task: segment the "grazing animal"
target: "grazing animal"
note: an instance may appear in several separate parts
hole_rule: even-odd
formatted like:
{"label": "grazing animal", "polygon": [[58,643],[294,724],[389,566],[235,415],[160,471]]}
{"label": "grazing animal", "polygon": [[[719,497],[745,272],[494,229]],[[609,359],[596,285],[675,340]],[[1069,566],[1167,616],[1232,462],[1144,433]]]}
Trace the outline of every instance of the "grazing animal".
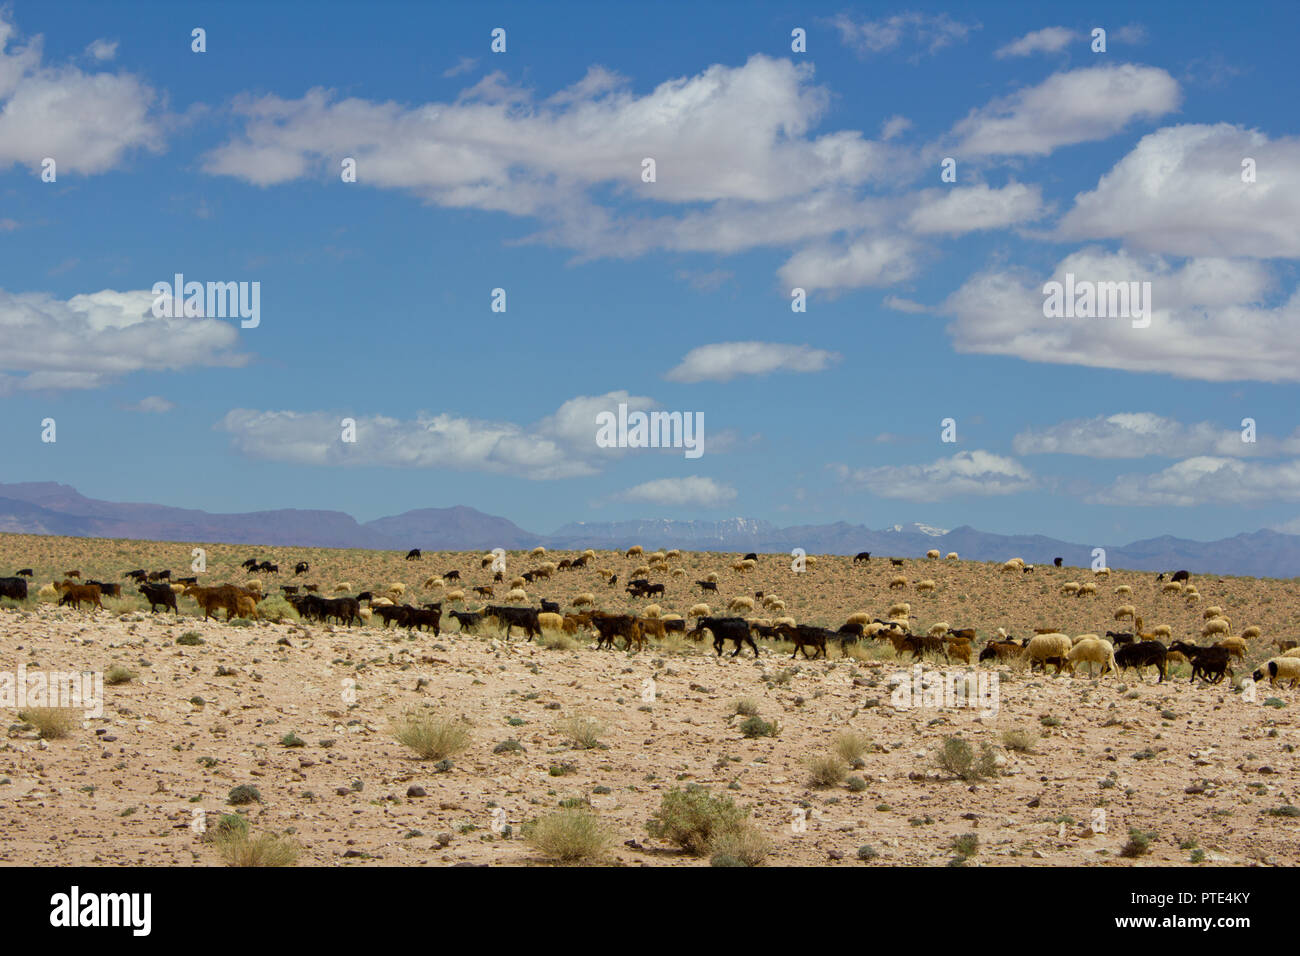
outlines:
{"label": "grazing animal", "polygon": [[33,568],[24,568],[17,571],[15,575],[22,577],[26,577],[31,578],[34,574]]}
{"label": "grazing animal", "polygon": [[1170,582],[1188,582],[1190,578],[1190,573],[1186,570],[1178,570],[1171,575]]}
{"label": "grazing animal", "polygon": [[61,606],[68,604],[79,610],[82,600],[87,602],[98,608],[103,609],[100,589],[94,585],[84,584],[78,585],[66,580],[60,584],[56,584],[56,588],[62,591],[62,595],[58,603]]}
{"label": "grazing animal", "polygon": [[625,649],[640,648],[644,645],[644,637],[639,620],[633,616],[593,613],[591,617],[591,627],[597,632],[597,648],[604,646],[614,649],[614,637],[623,636],[625,640]]}
{"label": "grazing animal", "polygon": [[806,648],[810,646],[817,648],[817,652],[814,656],[826,657],[826,641],[828,637],[835,637],[834,633],[824,628],[808,625],[798,625],[780,624],[775,627],[783,638],[792,642],[796,647],[791,656],[793,660],[802,650],[805,658],[810,657]]}
{"label": "grazing animal", "polygon": [[1269,660],[1253,673],[1252,677],[1257,683],[1262,681],[1266,675],[1272,686],[1276,686],[1282,681],[1289,681],[1289,686],[1295,687],[1300,680],[1300,658],[1290,657],[1277,657]]}
{"label": "grazing animal", "polygon": [[1063,564],[1063,557],[1055,557],[1053,560],[1054,567],[1061,568]]}
{"label": "grazing animal", "polygon": [[308,562],[298,562],[295,566],[294,573],[297,575],[305,573],[309,571],[310,567]]}
{"label": "grazing animal", "polygon": [[1094,663],[1102,665],[1100,674],[1104,676],[1108,669],[1118,676],[1118,669],[1114,650],[1111,644],[1094,635],[1081,635],[1074,643],[1067,657],[1067,669],[1072,673],[1077,663],[1084,662],[1088,663],[1089,674],[1091,678]]}
{"label": "grazing animal", "polygon": [[990,640],[981,651],[978,657],[980,663],[993,658],[1004,659],[1013,658],[1021,656],[1025,650],[1024,646],[1012,640]]}
{"label": "grazing animal", "polygon": [[865,552],[860,552],[854,557],[853,562],[854,564],[861,563],[869,563],[870,559],[870,552],[864,551]]}
{"label": "grazing animal", "polygon": [[151,613],[155,612],[160,605],[165,610],[169,608],[179,617],[176,593],[169,585],[145,584],[139,585],[138,590],[149,601]]}
{"label": "grazing animal", "polygon": [[899,575],[892,578],[889,583],[889,589],[902,588],[906,588],[908,583],[907,577]]}
{"label": "grazing animal", "polygon": [[421,549],[417,548],[409,550],[405,557],[405,560],[419,560],[422,555]]}
{"label": "grazing animal", "polygon": [[1137,671],[1140,680],[1142,676],[1142,668],[1146,666],[1155,666],[1159,675],[1159,683],[1166,679],[1167,647],[1158,641],[1142,641],[1122,645],[1114,653],[1116,664],[1122,670],[1131,667]]}
{"label": "grazing animal", "polygon": [[1190,682],[1195,682],[1198,674],[1211,683],[1217,683],[1223,680],[1225,673],[1231,673],[1229,667],[1229,650],[1221,647],[1200,647],[1181,641],[1176,641],[1169,646],[1169,650],[1182,653],[1192,665],[1192,674]]}
{"label": "grazing animal", "polygon": [[904,559],[894,558],[889,558],[892,567],[900,567],[904,565]]}
{"label": "grazing animal", "polygon": [[748,644],[753,651],[756,658],[760,655],[753,639],[749,624],[743,618],[733,617],[704,617],[685,635],[693,640],[702,640],[705,631],[711,632],[716,653],[720,658],[726,641],[731,640],[735,647],[732,657],[738,656],[744,645]]}
{"label": "grazing animal", "polygon": [[1066,664],[1073,645],[1069,637],[1061,633],[1038,634],[1031,639],[1026,647],[1026,654],[1030,662],[1030,672],[1036,664],[1041,664],[1045,674],[1048,663],[1054,663],[1056,667],[1055,673],[1059,675]]}
{"label": "grazing animal", "polygon": [[462,579],[459,571],[454,569],[446,572],[443,575],[444,580],[454,580],[458,581]]}
{"label": "grazing animal", "polygon": [[476,628],[483,621],[483,615],[478,612],[465,612],[451,611],[450,616],[456,619],[460,626],[462,632],[474,633]]}
{"label": "grazing animal", "polygon": [[699,586],[702,591],[711,591],[716,593],[718,590],[717,583],[705,580],[697,580],[695,583]]}
{"label": "grazing animal", "polygon": [[539,611],[534,608],[522,608],[488,605],[483,610],[484,618],[494,618],[498,625],[504,627],[505,635],[508,640],[514,627],[521,627],[525,632],[525,636],[529,638],[541,636],[541,629],[538,620]]}
{"label": "grazing animal", "polygon": [[28,595],[28,583],[23,577],[12,577],[0,578],[0,597],[9,598],[16,600],[26,600]]}

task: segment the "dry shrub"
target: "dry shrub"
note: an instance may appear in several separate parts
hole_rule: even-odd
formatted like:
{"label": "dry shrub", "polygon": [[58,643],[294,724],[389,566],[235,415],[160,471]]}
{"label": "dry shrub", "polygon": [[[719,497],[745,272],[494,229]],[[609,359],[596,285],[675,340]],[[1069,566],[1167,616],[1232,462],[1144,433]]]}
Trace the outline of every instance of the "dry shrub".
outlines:
{"label": "dry shrub", "polygon": [[44,707],[28,707],[18,713],[19,719],[34,726],[42,739],[57,739],[67,737],[79,724],[79,711],[74,708]]}
{"label": "dry shrub", "polygon": [[424,759],[443,760],[459,754],[467,749],[472,739],[471,727],[463,721],[443,718],[431,713],[417,712],[404,715],[393,723],[393,733],[396,740],[414,751]]}
{"label": "dry shrub", "polygon": [[543,855],[565,862],[592,861],[598,859],[604,855],[613,841],[613,834],[593,813],[571,808],[538,819],[535,824],[525,828],[524,837],[531,846]]}

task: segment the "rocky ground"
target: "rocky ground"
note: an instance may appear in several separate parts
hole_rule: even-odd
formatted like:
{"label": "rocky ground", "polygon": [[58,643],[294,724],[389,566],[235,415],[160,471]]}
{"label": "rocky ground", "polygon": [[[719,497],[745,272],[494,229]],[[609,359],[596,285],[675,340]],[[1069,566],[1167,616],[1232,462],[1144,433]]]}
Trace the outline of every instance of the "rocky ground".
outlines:
{"label": "rocky ground", "polygon": [[[1170,622],[1177,636],[1198,633],[1202,606],[1224,604],[1235,629],[1258,623],[1266,632],[1233,682],[1212,686],[1176,680],[1030,676],[1022,667],[979,670],[998,676],[996,711],[908,704],[890,686],[909,671],[884,647],[809,662],[769,645],[733,660],[679,639],[637,654],[578,647],[552,650],[517,636],[397,633],[376,627],[201,622],[183,598],[181,618],[143,613],[124,602],[94,614],[34,601],[0,608],[0,671],[105,671],[118,664],[136,679],[106,687],[102,716],[83,719],[66,738],[43,740],[8,707],[0,754],[0,862],[12,865],[216,865],[222,861],[193,825],[197,813],[232,812],[226,797],[236,785],[255,785],[262,801],[241,807],[256,832],[289,833],[301,848],[302,865],[547,863],[518,836],[519,826],[566,803],[589,806],[618,834],[608,862],[626,865],[707,865],[647,836],[645,825],[669,789],[697,783],[746,807],[772,845],[768,865],[934,865],[951,860],[953,839],[974,833],[979,846],[967,865],[1297,864],[1297,690],[1262,688],[1243,695],[1239,680],[1295,622],[1294,581],[1205,579],[1200,603],[1158,596],[1147,574],[1115,572],[1096,598],[1063,598],[1059,584],[1092,577],[1076,569],[1012,577],[987,564],[910,561],[906,574],[940,581],[935,596],[887,590],[888,567],[853,568],[845,558],[821,558],[812,573],[797,577],[777,555],[743,578],[723,555],[687,554],[690,578],[722,569],[724,595],[768,587],[785,597],[797,618],[835,624],[853,609],[882,614],[892,600],[909,600],[918,628],[942,617],[957,626],[1026,628],[1047,619],[1070,631],[1107,629],[1116,585],[1129,581],[1150,624]],[[472,743],[447,768],[419,758],[393,738],[391,719],[423,707],[472,724]],[[854,785],[813,786],[808,765],[849,728],[871,739]],[[935,756],[952,736],[996,747],[994,775],[968,783],[939,768]],[[80,553],[87,576],[158,564],[157,555],[108,553],[131,545],[107,541],[101,554]],[[781,728],[777,737],[745,738],[732,705],[746,697]],[[338,567],[357,588],[413,570],[386,554],[383,567]],[[600,724],[599,747],[581,750],[560,731],[562,719],[586,716]],[[5,574],[16,557],[67,539],[2,537]],[[538,595],[559,599],[604,586],[575,572],[572,580],[543,585]],[[683,611],[699,597],[681,577],[671,579],[665,609]],[[477,584],[477,556],[425,555],[424,568],[458,565]],[[1148,852],[1132,859],[1119,855],[1133,828],[1151,835]],[[1028,752],[1004,746],[1007,730],[1036,736]],[[372,560],[362,553],[337,552],[338,562]],[[965,669],[927,660],[925,672]],[[604,587],[606,607],[627,604]],[[203,644],[176,644],[184,634],[199,634]],[[244,578],[219,567],[213,580]]]}

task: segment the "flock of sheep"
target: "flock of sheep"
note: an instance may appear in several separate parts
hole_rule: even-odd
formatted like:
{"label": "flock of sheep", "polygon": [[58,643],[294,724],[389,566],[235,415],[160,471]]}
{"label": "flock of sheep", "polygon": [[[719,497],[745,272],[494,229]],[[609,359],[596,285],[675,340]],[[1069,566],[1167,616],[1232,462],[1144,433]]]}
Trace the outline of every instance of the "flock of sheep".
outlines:
{"label": "flock of sheep", "polygon": [[[595,591],[575,593],[567,612],[556,602],[541,599],[539,607],[529,607],[528,587],[578,569],[589,569],[599,558],[593,549],[558,561],[547,560],[544,547],[529,552],[534,568],[507,581],[503,571],[491,570],[492,580],[465,589],[459,567],[426,577],[420,590],[440,593],[438,600],[407,604],[406,585],[400,582],[354,594],[351,582],[336,582],[327,598],[316,584],[281,585],[282,598],[303,618],[352,626],[379,618],[384,625],[440,633],[444,605],[465,604],[467,591],[492,600],[501,586],[506,604],[447,612],[463,632],[472,632],[488,621],[510,634],[516,626],[530,639],[548,631],[594,635],[597,648],[614,646],[619,637],[625,650],[641,650],[649,638],[664,639],[673,631],[697,642],[710,635],[718,655],[729,640],[737,657],[746,645],[758,656],[757,638],[793,645],[792,656],[823,657],[830,642],[845,651],[863,641],[889,642],[898,656],[938,656],[969,665],[1024,660],[1030,667],[1069,673],[1086,664],[1090,675],[1154,668],[1163,682],[1170,662],[1190,663],[1192,676],[1216,683],[1232,673],[1231,660],[1244,660],[1249,640],[1262,637],[1259,627],[1249,626],[1235,636],[1221,606],[1205,609],[1200,637],[1213,642],[1205,646],[1174,638],[1168,624],[1146,629],[1134,603],[1122,604],[1113,613],[1113,621],[1131,621],[1132,631],[1067,635],[1053,628],[1036,628],[1034,635],[1017,641],[999,626],[976,652],[977,630],[936,622],[923,633],[912,632],[911,605],[895,602],[879,617],[865,611],[854,613],[837,630],[795,621],[780,597],[760,590],[726,600],[726,616],[716,615],[708,603],[693,603],[683,617],[651,602],[636,614],[603,612]],[[136,569],[122,576],[133,579],[152,610],[179,612],[178,597],[191,597],[206,619],[225,609],[227,618],[258,618],[265,599],[262,579],[252,578],[240,584],[200,585],[195,577],[171,579],[171,572]],[[646,552],[634,545],[622,557],[637,561],[624,586],[630,600],[664,598],[669,584],[649,580],[659,573],[672,582],[687,577],[679,550]],[[102,597],[121,597],[121,584],[80,580],[80,571],[72,570],[41,588],[38,597],[74,607],[103,608]],[[1254,681],[1300,684],[1300,647],[1295,640],[1273,640],[1280,653],[1253,671]],[[1196,602],[1201,599],[1186,570],[1156,577],[1162,593],[1178,593]],[[25,600],[32,569],[24,567],[14,577],[0,578],[0,597]],[[912,581],[900,573],[887,581],[890,589],[914,587],[921,596],[935,591],[938,582],[931,578]],[[1080,598],[1098,595],[1097,581],[1063,583],[1061,594]],[[251,574],[279,574],[279,565],[252,557],[241,565]],[[704,595],[719,593],[720,574],[712,572],[692,583]],[[758,555],[751,552],[729,565],[741,577],[757,568]],[[1003,573],[1032,573],[1035,567],[1016,557],[999,565]],[[608,587],[617,587],[620,571],[606,567],[592,569]],[[498,566],[496,553],[479,558],[478,573]],[[1113,588],[1120,600],[1133,596],[1129,584]],[[311,570],[307,561],[294,564],[295,579]],[[860,552],[852,564],[870,563],[870,552]],[[816,557],[805,556],[804,571],[816,568]],[[407,553],[407,560],[421,560],[419,549]],[[904,559],[890,557],[891,567],[903,567]],[[930,550],[926,559],[939,561],[940,551]],[[1110,570],[1101,568],[1093,577],[1106,578]],[[752,616],[759,607],[769,618]]]}

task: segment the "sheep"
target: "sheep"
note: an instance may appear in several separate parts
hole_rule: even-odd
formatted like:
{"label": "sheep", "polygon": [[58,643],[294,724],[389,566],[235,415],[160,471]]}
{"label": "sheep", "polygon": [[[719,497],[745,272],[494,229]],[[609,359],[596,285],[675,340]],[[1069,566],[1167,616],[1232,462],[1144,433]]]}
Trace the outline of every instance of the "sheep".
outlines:
{"label": "sheep", "polygon": [[1216,634],[1221,634],[1226,635],[1230,633],[1230,626],[1227,620],[1222,618],[1214,618],[1204,624],[1201,633],[1202,638],[1209,637]]}
{"label": "sheep", "polygon": [[904,576],[895,576],[890,581],[888,585],[890,589],[901,588],[906,588],[908,584],[908,579]]}
{"label": "sheep", "polygon": [[1014,564],[1019,567],[1023,567],[1025,563],[1023,559],[1019,557],[1014,558],[1010,559],[1005,563],[1010,564]]}
{"label": "sheep", "polygon": [[1102,664],[1101,676],[1105,674],[1108,668],[1117,675],[1118,669],[1112,645],[1092,634],[1078,636],[1068,655],[1067,668],[1072,673],[1076,664],[1080,662],[1087,662],[1089,666],[1089,675],[1091,678],[1094,663]]}
{"label": "sheep", "polygon": [[1045,673],[1048,662],[1056,661],[1056,674],[1060,674],[1063,667],[1067,662],[1072,646],[1070,638],[1061,632],[1037,635],[1031,639],[1025,650],[1032,670],[1035,663],[1041,663]]}
{"label": "sheep", "polygon": [[733,612],[740,611],[752,612],[754,608],[753,599],[747,596],[740,596],[732,598],[728,605],[728,610]]}
{"label": "sheep", "polygon": [[1076,582],[1068,582],[1062,585],[1062,593],[1066,595],[1077,595],[1080,590],[1080,585]]}
{"label": "sheep", "polygon": [[345,582],[338,582],[333,589],[334,593],[346,593],[352,591],[352,586],[350,582],[343,581]]}
{"label": "sheep", "polygon": [[945,557],[946,560],[959,560],[958,553],[954,551],[955,552],[948,552]]}
{"label": "sheep", "polygon": [[927,551],[926,555],[927,559],[934,560],[938,560],[941,556],[941,552],[936,549],[932,549]]}
{"label": "sheep", "polygon": [[1162,593],[1180,593],[1184,590],[1182,582],[1165,582],[1162,586]]}
{"label": "sheep", "polygon": [[583,606],[595,606],[595,596],[590,592],[583,592],[576,595],[572,600],[572,606],[576,607]]}
{"label": "sheep", "polygon": [[372,598],[369,603],[372,608],[390,606],[394,606],[395,602],[385,597],[381,597],[377,598]]}
{"label": "sheep", "polygon": [[564,629],[564,619],[562,615],[550,612],[542,612],[538,614],[538,623],[541,630],[548,630],[555,631]]}
{"label": "sheep", "polygon": [[805,569],[810,571],[817,566],[817,557],[809,555],[805,557]]}
{"label": "sheep", "polygon": [[1284,651],[1280,656],[1285,657],[1300,657],[1300,647],[1293,647]]}
{"label": "sheep", "polygon": [[[747,572],[752,570],[756,567],[757,561],[751,558],[745,558],[740,562],[743,571]],[[807,558],[805,558],[805,566],[807,566]]]}
{"label": "sheep", "polygon": [[795,627],[796,623],[793,617],[786,616],[774,619],[772,622],[772,627],[778,627],[782,626]]}
{"label": "sheep", "polygon": [[1256,625],[1245,627],[1240,636],[1244,640],[1257,639],[1261,637],[1261,631],[1260,627]]}
{"label": "sheep", "polygon": [[851,624],[855,623],[863,625],[865,627],[871,623],[872,617],[868,612],[862,611],[855,612],[848,617],[846,623]]}
{"label": "sheep", "polygon": [[1085,633],[1074,636],[1071,640],[1072,646],[1076,645],[1082,641],[1090,639],[1100,639],[1099,635],[1092,633]]}
{"label": "sheep", "polygon": [[946,636],[951,626],[946,622],[938,622],[930,626],[928,632],[928,636],[936,637],[939,636]]}
{"label": "sheep", "polygon": [[1097,584],[1090,582],[1080,585],[1078,592],[1078,596],[1082,597],[1083,596],[1095,595],[1098,593]]}
{"label": "sheep", "polygon": [[665,557],[669,560],[676,560],[681,558],[682,552],[678,549],[671,549],[665,553]]}
{"label": "sheep", "polygon": [[935,581],[931,579],[926,579],[916,583],[916,590],[920,593],[931,593],[938,587]]}
{"label": "sheep", "polygon": [[661,550],[657,550],[647,557],[648,562],[662,562],[666,560],[666,556],[665,552]]}
{"label": "sheep", "polygon": [[684,577],[686,573],[685,569],[681,567],[677,567],[672,569],[671,576],[675,578]]}
{"label": "sheep", "polygon": [[523,577],[517,576],[509,581],[509,586],[511,589],[524,588],[528,582]]}
{"label": "sheep", "polygon": [[764,605],[767,610],[776,611],[785,611],[787,608],[785,602],[782,600],[777,599],[769,602],[765,600]]}
{"label": "sheep", "polygon": [[662,607],[658,604],[650,604],[643,609],[643,616],[647,618],[656,619],[660,617],[662,612]]}
{"label": "sheep", "polygon": [[461,589],[451,589],[446,592],[443,599],[448,603],[464,602],[465,591]]}
{"label": "sheep", "polygon": [[704,580],[708,582],[713,584],[717,584],[719,580],[718,574],[715,572],[711,572],[705,576]]}
{"label": "sheep", "polygon": [[697,603],[688,610],[686,616],[688,618],[707,617],[711,616],[711,611],[709,605],[704,603]]}
{"label": "sheep", "polygon": [[1224,616],[1223,608],[1218,606],[1213,606],[1205,609],[1203,613],[1203,619],[1208,620],[1217,617]]}
{"label": "sheep", "polygon": [[1123,605],[1116,609],[1113,615],[1113,619],[1117,621],[1127,618],[1136,619],[1136,609],[1134,605]]}
{"label": "sheep", "polygon": [[422,585],[423,589],[428,590],[444,587],[444,582],[441,577],[435,575],[426,579]]}
{"label": "sheep", "polygon": [[1128,585],[1119,585],[1114,589],[1114,593],[1119,596],[1127,596],[1132,594],[1132,588]]}
{"label": "sheep", "polygon": [[1013,560],[1011,560],[1002,564],[1000,570],[1003,572],[1012,572],[1019,571],[1022,565]]}
{"label": "sheep", "polygon": [[1267,676],[1271,685],[1277,686],[1280,681],[1289,681],[1289,686],[1295,687],[1300,680],[1300,658],[1283,656],[1271,659],[1264,664],[1251,675],[1258,684]]}
{"label": "sheep", "polygon": [[648,577],[651,572],[651,568],[647,565],[641,565],[632,571],[630,576],[634,579],[639,578]]}
{"label": "sheep", "polygon": [[1102,567],[1104,568],[1095,569],[1094,572],[1095,577],[1108,577],[1110,574],[1110,569],[1107,567]]}
{"label": "sheep", "polygon": [[910,604],[906,602],[900,602],[891,605],[887,612],[888,617],[892,618],[905,617],[909,617],[911,609]]}
{"label": "sheep", "polygon": [[627,558],[642,555],[644,551],[641,545],[634,545],[627,549],[625,556]]}
{"label": "sheep", "polygon": [[1231,655],[1243,660],[1245,659],[1245,653],[1248,648],[1245,641],[1238,637],[1229,637],[1215,643],[1213,646],[1218,647],[1226,648]]}
{"label": "sheep", "polygon": [[529,557],[535,558],[540,557],[546,554],[546,549],[540,545],[532,549],[529,553]]}

